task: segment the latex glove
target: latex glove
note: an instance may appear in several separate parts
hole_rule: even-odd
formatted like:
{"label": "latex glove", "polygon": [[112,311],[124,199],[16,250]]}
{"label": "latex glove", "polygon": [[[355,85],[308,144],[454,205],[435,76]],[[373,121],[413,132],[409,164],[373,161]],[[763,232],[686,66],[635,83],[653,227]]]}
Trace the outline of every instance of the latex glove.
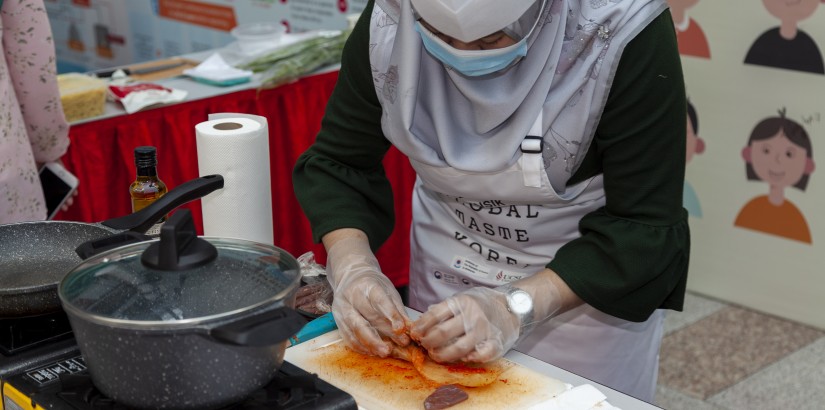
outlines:
{"label": "latex glove", "polygon": [[344,341],[352,349],[364,354],[386,357],[391,353],[393,345],[388,339],[401,346],[407,346],[410,341],[406,333],[409,321],[400,296],[392,283],[381,271],[377,260],[369,247],[368,240],[357,237],[349,237],[336,241],[327,252],[327,276],[334,291],[332,313]]}
{"label": "latex glove", "polygon": [[[487,362],[500,358],[518,342],[528,335],[536,325],[549,319],[561,309],[561,299],[559,291],[552,281],[542,277],[531,277],[496,288],[476,287],[456,294],[443,302],[433,305],[412,325],[411,336],[427,349],[432,359],[441,362]],[[506,294],[507,289],[513,287],[525,290],[533,297],[533,319],[528,321],[511,312],[508,308]]]}

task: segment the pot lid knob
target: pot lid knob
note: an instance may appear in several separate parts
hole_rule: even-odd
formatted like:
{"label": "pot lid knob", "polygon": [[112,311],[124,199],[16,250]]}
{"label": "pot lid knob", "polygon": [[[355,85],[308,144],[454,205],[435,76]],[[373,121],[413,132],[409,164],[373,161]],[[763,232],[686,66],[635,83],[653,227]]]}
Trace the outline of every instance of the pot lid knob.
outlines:
{"label": "pot lid knob", "polygon": [[159,242],[153,243],[142,253],[141,260],[143,265],[154,269],[166,271],[180,271],[195,268],[208,264],[216,259],[218,254],[217,249],[212,244],[198,236],[189,210],[184,209],[176,212],[164,223],[161,229]]}

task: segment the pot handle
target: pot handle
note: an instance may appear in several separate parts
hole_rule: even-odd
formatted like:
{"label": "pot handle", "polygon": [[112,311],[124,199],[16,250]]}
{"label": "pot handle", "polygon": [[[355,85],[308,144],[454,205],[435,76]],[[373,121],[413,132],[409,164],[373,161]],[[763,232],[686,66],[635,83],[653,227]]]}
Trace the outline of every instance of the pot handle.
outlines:
{"label": "pot handle", "polygon": [[259,347],[274,345],[285,341],[298,332],[307,321],[290,307],[280,307],[280,308],[263,312],[211,329],[209,333],[212,338],[222,343],[242,346]]}
{"label": "pot handle", "polygon": [[144,233],[162,217],[179,206],[202,197],[224,186],[223,176],[215,174],[201,177],[184,183],[170,190],[164,195],[146,207],[134,213],[117,218],[110,219],[100,223],[115,230],[131,230],[137,232]]}
{"label": "pot handle", "polygon": [[206,240],[198,238],[191,213],[188,209],[183,209],[174,213],[165,224],[161,227],[160,240],[149,245],[141,255],[141,261],[144,266],[154,269],[165,271],[179,271],[191,269],[208,264],[216,259],[218,255],[216,247]]}

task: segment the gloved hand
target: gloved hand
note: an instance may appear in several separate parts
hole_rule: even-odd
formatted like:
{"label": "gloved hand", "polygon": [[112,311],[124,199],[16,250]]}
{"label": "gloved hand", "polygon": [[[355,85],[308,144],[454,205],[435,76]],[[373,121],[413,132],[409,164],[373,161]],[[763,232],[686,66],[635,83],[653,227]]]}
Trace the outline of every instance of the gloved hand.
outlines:
{"label": "gloved hand", "polygon": [[[543,275],[535,275],[494,289],[481,287],[477,287],[455,294],[443,302],[433,305],[412,325],[411,336],[427,349],[431,358],[439,362],[487,362],[500,358],[518,342],[529,334],[536,325],[549,319],[559,311],[562,303],[559,291],[555,284]],[[525,290],[533,299],[533,312],[523,317],[511,312],[507,303],[507,291],[513,288]]]}
{"label": "gloved hand", "polygon": [[407,346],[410,341],[406,333],[409,321],[400,296],[391,281],[380,271],[380,267],[365,238],[357,237],[348,237],[336,241],[327,252],[327,276],[334,291],[332,312],[343,339],[349,347],[361,353],[384,357],[388,356],[392,350],[392,344],[386,338],[401,346]]}

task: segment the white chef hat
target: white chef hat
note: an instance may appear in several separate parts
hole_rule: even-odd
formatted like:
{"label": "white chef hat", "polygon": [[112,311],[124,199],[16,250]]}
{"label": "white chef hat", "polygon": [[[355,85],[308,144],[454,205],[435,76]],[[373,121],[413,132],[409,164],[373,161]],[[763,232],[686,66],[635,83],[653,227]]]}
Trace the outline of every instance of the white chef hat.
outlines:
{"label": "white chef hat", "polygon": [[411,0],[414,9],[425,21],[440,32],[464,42],[470,42],[494,33],[507,27],[519,20],[538,0]]}

